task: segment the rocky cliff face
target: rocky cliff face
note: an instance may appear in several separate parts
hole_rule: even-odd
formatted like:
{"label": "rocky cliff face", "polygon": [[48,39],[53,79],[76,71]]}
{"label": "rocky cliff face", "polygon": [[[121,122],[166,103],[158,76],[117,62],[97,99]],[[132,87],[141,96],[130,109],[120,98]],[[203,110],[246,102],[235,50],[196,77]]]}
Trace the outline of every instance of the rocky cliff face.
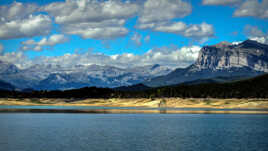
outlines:
{"label": "rocky cliff face", "polygon": [[188,67],[183,69],[177,69],[170,73],[164,76],[160,76],[144,82],[145,85],[153,87],[172,85],[183,83],[196,80],[209,79],[213,79],[217,77],[224,77],[225,82],[235,79],[240,79],[252,77],[263,74],[268,72],[268,45],[261,44],[255,41],[247,40],[237,45],[234,45],[227,42],[223,42],[216,45],[208,46],[203,47],[200,52],[198,58],[195,63]]}
{"label": "rocky cliff face", "polygon": [[248,67],[254,70],[259,71],[268,72],[268,45],[261,44],[251,40],[247,40],[237,45],[233,45],[229,43],[225,42],[216,45],[210,46],[206,46],[202,48],[199,54],[199,56],[195,64],[199,69],[212,69],[210,70],[226,69],[236,67]]}

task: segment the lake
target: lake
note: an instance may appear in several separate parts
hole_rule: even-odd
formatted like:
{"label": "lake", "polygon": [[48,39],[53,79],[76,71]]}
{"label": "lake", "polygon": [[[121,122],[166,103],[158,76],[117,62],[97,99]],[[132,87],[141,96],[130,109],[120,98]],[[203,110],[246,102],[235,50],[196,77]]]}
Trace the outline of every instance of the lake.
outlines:
{"label": "lake", "polygon": [[7,151],[256,151],[268,151],[268,115],[254,114],[249,115],[245,114],[91,114],[47,113],[0,113],[0,150]]}

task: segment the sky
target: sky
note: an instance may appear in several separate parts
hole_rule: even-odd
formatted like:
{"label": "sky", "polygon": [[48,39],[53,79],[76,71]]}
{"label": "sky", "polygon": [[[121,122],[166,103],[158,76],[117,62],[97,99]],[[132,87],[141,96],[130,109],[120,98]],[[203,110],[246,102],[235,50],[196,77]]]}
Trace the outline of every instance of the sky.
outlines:
{"label": "sky", "polygon": [[172,68],[185,67],[193,63],[196,59],[201,48],[206,45],[213,45],[223,41],[227,41],[233,43],[238,43],[247,39],[252,39],[262,43],[268,44],[268,0],[15,0],[0,0],[0,61],[9,62],[14,64],[21,68],[26,68],[35,64],[55,64],[67,67],[77,65],[89,65],[93,64],[115,66],[125,68],[135,66],[140,66],[158,64]]}

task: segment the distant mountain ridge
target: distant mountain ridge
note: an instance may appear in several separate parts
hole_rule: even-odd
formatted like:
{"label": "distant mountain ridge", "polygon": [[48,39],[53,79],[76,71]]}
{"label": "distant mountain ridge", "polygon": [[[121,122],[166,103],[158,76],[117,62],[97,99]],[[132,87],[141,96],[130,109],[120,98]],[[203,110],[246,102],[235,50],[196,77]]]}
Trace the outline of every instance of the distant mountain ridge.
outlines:
{"label": "distant mountain ridge", "polygon": [[[127,87],[121,87],[122,89],[99,88],[93,87],[87,87],[78,89],[59,91],[12,91],[0,90],[0,97],[3,98],[68,98],[72,101],[79,100],[87,98],[106,98],[104,99],[113,98],[151,98],[152,100],[155,98],[166,98],[170,97],[191,98],[206,98],[205,102],[209,104],[211,98],[253,98],[260,101],[266,101],[262,98],[268,98],[268,74],[264,74],[253,78],[250,78],[233,82],[223,83],[203,83],[199,84],[187,85],[182,84],[155,88],[150,88],[143,85],[139,84],[134,87],[131,86]],[[78,98],[80,99],[73,99]]]}
{"label": "distant mountain ridge", "polygon": [[7,90],[12,91],[16,89],[15,86],[12,85],[8,83],[1,80],[0,81],[0,90]]}
{"label": "distant mountain ridge", "polygon": [[111,66],[91,65],[75,65],[71,67],[63,67],[59,65],[44,65],[36,64],[28,68],[24,69],[18,69],[15,65],[8,63],[4,62],[0,62],[0,79],[15,86],[20,89],[31,88],[38,90],[73,89],[77,89],[77,88],[94,86],[101,87],[107,87],[111,88],[116,87],[131,85],[143,82],[145,80],[171,72],[171,69],[158,65],[151,65],[139,67],[127,68],[125,69]]}
{"label": "distant mountain ridge", "polygon": [[200,50],[198,58],[195,63],[186,68],[179,68],[170,73],[166,75],[157,77],[144,82],[145,85],[152,87],[164,86],[171,85],[202,79],[208,79],[218,77],[242,77],[240,78],[252,77],[263,74],[268,72],[268,45],[262,44],[251,40],[247,40],[237,45],[224,42],[220,43],[216,45],[209,46],[205,46]]}

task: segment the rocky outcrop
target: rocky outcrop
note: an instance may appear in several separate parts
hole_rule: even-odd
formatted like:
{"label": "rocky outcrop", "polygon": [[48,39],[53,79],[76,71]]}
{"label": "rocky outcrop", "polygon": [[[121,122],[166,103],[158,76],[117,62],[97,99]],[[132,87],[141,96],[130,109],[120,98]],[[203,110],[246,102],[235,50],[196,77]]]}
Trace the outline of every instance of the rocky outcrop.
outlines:
{"label": "rocky outcrop", "polygon": [[210,46],[206,46],[202,48],[199,54],[199,56],[195,64],[199,69],[213,69],[211,70],[226,69],[236,67],[248,67],[254,70],[259,71],[268,72],[268,45],[261,44],[255,41],[249,40],[247,40],[237,45],[233,45],[229,43],[224,42],[216,45]]}
{"label": "rocky outcrop", "polygon": [[177,69],[165,76],[160,76],[144,82],[145,85],[153,87],[172,85],[198,80],[205,79],[215,79],[215,77],[224,77],[224,82],[230,81],[234,79],[240,79],[247,78],[259,75],[268,72],[268,45],[261,44],[255,41],[247,40],[237,45],[232,44],[227,42],[223,42],[216,45],[208,46],[203,47],[200,51],[199,56],[195,63],[186,68],[182,69]]}

